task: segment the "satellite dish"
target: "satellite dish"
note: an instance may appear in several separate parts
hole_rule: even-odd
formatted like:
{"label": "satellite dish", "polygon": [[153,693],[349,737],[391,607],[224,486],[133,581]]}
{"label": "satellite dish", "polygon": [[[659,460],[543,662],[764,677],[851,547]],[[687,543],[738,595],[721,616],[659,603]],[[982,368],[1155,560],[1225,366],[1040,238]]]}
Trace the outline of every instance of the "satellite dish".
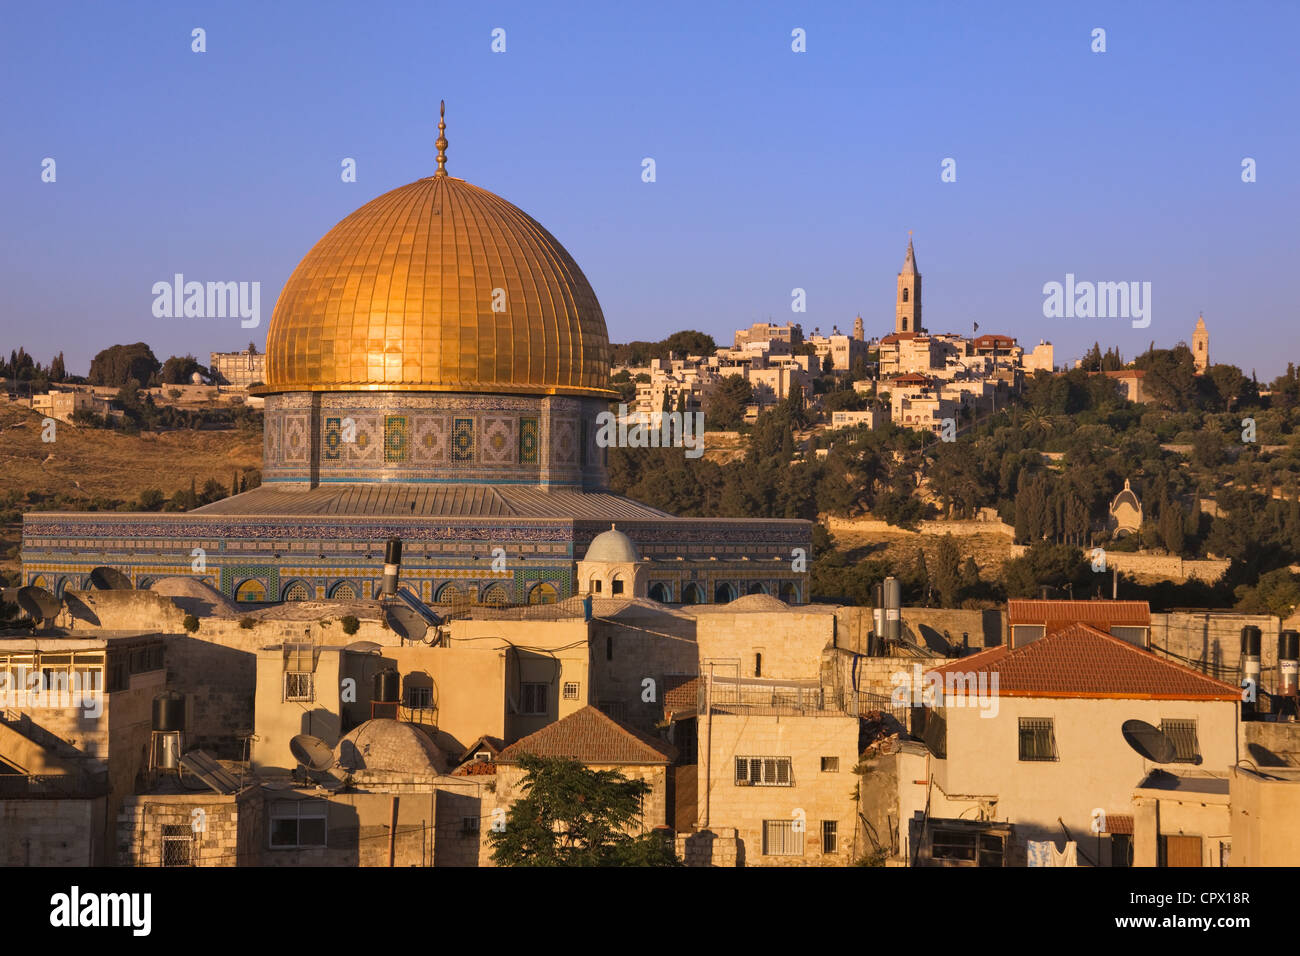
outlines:
{"label": "satellite dish", "polygon": [[333,767],[335,762],[333,750],[325,742],[318,738],[310,735],[301,734],[293,737],[290,742],[290,749],[296,760],[310,771],[320,772],[327,771]]}
{"label": "satellite dish", "polygon": [[1122,735],[1131,748],[1143,757],[1156,763],[1171,763],[1177,754],[1173,741],[1156,727],[1142,720],[1127,720],[1122,726]]}
{"label": "satellite dish", "polygon": [[34,620],[40,622],[54,619],[58,614],[62,606],[60,601],[53,594],[41,587],[29,585],[18,589],[16,599],[20,608]]}
{"label": "satellite dish", "polygon": [[362,654],[371,654],[382,650],[382,645],[371,641],[356,641],[343,648],[347,652]]}
{"label": "satellite dish", "polygon": [[428,628],[428,622],[419,614],[410,608],[402,605],[396,605],[385,609],[385,619],[394,632],[406,640],[417,641],[423,641]]}
{"label": "satellite dish", "polygon": [[129,578],[122,572],[116,568],[105,566],[100,566],[93,569],[90,574],[90,583],[93,588],[99,590],[132,590],[133,588]]}

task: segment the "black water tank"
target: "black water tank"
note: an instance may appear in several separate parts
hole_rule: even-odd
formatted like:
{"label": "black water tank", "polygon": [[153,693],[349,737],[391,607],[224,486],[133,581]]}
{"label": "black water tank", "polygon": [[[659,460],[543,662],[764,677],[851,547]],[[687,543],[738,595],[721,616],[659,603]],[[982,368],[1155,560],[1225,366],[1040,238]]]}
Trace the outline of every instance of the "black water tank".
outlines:
{"label": "black water tank", "polygon": [[185,731],[186,709],[186,700],[184,695],[176,692],[167,692],[154,697],[152,704],[152,730],[158,732],[181,732]]}
{"label": "black water tank", "polygon": [[1259,627],[1248,625],[1241,628],[1241,653],[1243,657],[1249,656],[1260,657],[1262,644],[1262,633]]}
{"label": "black water tank", "polygon": [[374,676],[374,682],[373,701],[380,703],[396,703],[400,698],[400,675],[396,669],[389,667],[376,672]]}
{"label": "black water tank", "polygon": [[1279,660],[1300,660],[1300,631],[1292,630],[1284,630],[1279,633],[1278,654]]}

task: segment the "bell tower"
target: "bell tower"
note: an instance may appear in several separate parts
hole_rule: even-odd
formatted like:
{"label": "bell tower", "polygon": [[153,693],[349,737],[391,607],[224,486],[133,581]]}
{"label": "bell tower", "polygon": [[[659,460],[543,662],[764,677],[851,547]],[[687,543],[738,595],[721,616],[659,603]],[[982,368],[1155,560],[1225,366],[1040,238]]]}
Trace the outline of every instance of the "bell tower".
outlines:
{"label": "bell tower", "polygon": [[1197,374],[1203,374],[1207,371],[1209,364],[1209,334],[1202,315],[1198,319],[1193,336],[1193,357]]}
{"label": "bell tower", "polygon": [[895,332],[907,332],[918,333],[923,332],[921,305],[921,275],[917,269],[910,231],[904,265],[897,278],[896,321]]}

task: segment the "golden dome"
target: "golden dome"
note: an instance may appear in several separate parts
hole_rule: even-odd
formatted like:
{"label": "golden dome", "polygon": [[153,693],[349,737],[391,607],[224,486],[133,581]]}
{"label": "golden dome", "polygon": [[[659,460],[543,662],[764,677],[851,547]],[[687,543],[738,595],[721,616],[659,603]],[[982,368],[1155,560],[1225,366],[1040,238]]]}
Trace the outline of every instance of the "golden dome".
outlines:
{"label": "golden dome", "polygon": [[607,389],[610,355],[606,324],[594,291],[573,258],[539,223],[497,195],[445,174],[445,139],[440,137],[439,173],[382,194],[338,223],[308,252],[287,281],[276,304],[267,335],[267,379],[260,392],[307,391],[412,390],[613,396]]}

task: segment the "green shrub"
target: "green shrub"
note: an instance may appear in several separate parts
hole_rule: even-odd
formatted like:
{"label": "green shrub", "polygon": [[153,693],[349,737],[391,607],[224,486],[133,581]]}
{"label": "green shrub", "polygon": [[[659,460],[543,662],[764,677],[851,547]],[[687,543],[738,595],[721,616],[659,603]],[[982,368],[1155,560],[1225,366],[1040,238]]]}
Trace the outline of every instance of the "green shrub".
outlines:
{"label": "green shrub", "polygon": [[200,624],[198,618],[193,615],[186,615],[183,622],[184,629],[190,633],[194,633],[199,630]]}
{"label": "green shrub", "polygon": [[358,632],[360,625],[358,618],[352,615],[348,615],[341,618],[341,622],[343,630],[346,635],[353,635]]}
{"label": "green shrub", "polygon": [[250,616],[246,616],[240,620],[240,627],[243,629],[253,629],[257,623],[256,619]]}

